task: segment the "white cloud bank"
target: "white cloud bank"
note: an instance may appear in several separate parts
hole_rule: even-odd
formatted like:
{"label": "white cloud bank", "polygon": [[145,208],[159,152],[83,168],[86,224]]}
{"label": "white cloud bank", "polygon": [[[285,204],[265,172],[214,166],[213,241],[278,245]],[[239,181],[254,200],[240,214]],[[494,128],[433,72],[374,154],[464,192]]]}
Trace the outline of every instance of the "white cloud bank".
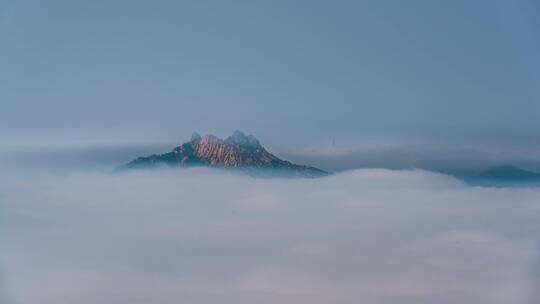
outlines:
{"label": "white cloud bank", "polygon": [[207,170],[190,170],[122,173],[115,175],[90,174],[5,176],[0,178],[0,303],[13,304],[206,303],[278,303],[283,304],[352,303],[449,303],[538,303],[540,299],[539,287],[540,189],[496,189],[468,187],[447,176],[418,171],[360,170],[320,179],[256,179]]}

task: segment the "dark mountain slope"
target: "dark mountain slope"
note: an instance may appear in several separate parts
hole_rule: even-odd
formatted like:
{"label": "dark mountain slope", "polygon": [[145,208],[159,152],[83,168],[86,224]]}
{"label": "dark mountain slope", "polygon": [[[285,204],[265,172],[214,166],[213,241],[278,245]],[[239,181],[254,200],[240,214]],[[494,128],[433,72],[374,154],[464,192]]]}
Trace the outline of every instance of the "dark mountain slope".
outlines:
{"label": "dark mountain slope", "polygon": [[519,187],[540,186],[540,174],[509,165],[504,165],[491,168],[477,173],[455,174],[454,175],[471,185],[501,187]]}

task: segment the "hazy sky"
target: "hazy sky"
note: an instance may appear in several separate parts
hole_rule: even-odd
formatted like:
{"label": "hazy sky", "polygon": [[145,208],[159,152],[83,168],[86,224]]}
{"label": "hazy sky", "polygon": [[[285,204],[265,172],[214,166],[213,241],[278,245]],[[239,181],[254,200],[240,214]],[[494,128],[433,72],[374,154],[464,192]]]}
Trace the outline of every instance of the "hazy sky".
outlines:
{"label": "hazy sky", "polygon": [[264,142],[280,144],[321,142],[331,138],[356,142],[366,138],[389,139],[490,140],[505,144],[528,144],[540,134],[539,79],[540,6],[534,1],[189,1],[24,1],[4,0],[0,4],[0,134],[1,142],[137,142],[183,140],[194,130],[225,136],[237,128],[255,134]]}

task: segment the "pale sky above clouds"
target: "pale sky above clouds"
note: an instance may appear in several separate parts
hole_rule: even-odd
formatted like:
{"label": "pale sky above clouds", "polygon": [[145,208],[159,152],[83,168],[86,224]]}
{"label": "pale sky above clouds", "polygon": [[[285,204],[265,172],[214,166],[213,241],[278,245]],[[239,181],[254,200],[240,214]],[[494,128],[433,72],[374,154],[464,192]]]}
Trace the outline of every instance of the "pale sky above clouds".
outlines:
{"label": "pale sky above clouds", "polygon": [[274,144],[320,143],[333,137],[340,141],[361,142],[367,138],[389,140],[442,140],[452,142],[493,142],[510,147],[517,145],[538,145],[539,115],[539,5],[534,1],[168,1],[125,1],[7,0],[0,3],[0,135],[2,143],[144,142],[179,141],[188,137],[194,130],[224,136],[238,129],[257,135],[262,141]]}

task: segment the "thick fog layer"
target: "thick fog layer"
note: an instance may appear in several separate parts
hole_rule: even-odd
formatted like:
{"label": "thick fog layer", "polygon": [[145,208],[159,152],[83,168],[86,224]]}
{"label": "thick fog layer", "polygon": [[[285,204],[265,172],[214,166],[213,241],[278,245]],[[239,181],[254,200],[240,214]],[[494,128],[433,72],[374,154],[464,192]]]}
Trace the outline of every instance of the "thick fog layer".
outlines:
{"label": "thick fog layer", "polygon": [[75,174],[19,174],[0,177],[0,302],[7,304],[48,304],[189,303],[196,304],[219,303],[292,303],[296,304],[359,303],[475,303],[539,303],[539,273],[540,189],[502,189],[469,187],[448,176],[416,171],[360,170],[318,179],[256,179],[210,170],[197,169],[132,172],[110,175],[85,173]]}

